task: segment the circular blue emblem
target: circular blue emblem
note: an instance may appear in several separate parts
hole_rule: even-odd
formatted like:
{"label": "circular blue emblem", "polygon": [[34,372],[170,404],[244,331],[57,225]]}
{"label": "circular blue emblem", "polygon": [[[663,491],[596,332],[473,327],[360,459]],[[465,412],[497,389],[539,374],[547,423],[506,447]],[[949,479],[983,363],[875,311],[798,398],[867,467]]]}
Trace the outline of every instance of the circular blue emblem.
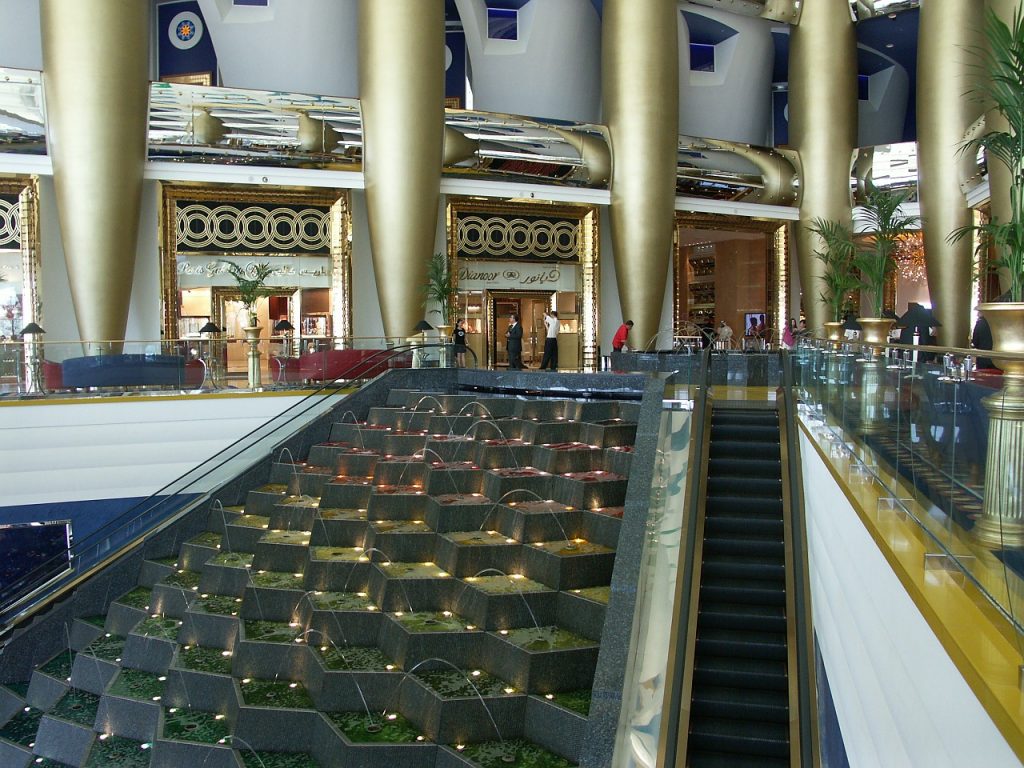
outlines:
{"label": "circular blue emblem", "polygon": [[196,28],[191,20],[181,20],[174,31],[179,40],[186,42],[190,41],[196,34]]}
{"label": "circular blue emblem", "polygon": [[168,39],[173,46],[180,50],[187,50],[198,44],[202,38],[204,31],[203,24],[197,13],[187,11],[176,14],[171,20],[167,28]]}

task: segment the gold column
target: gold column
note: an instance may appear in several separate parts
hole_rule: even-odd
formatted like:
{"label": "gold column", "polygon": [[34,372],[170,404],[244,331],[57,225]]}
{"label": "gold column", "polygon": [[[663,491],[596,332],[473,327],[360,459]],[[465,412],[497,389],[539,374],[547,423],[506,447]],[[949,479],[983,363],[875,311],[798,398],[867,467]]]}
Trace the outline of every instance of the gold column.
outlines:
{"label": "gold column", "polygon": [[385,335],[406,338],[424,315],[423,296],[427,265],[433,251],[438,217],[444,129],[444,0],[360,0],[359,40],[360,94],[362,107],[364,168],[370,240]]}
{"label": "gold column", "polygon": [[921,204],[928,285],[934,313],[942,324],[938,329],[938,344],[950,346],[967,346],[971,331],[970,318],[972,274],[972,245],[970,237],[951,244],[948,239],[951,232],[972,222],[962,184],[971,173],[967,169],[974,165],[970,153],[961,152],[965,133],[980,113],[980,105],[965,95],[973,86],[972,73],[978,65],[969,52],[982,42],[978,34],[981,7],[971,0],[931,0],[921,5],[918,50],[918,76],[917,99],[919,197]]}
{"label": "gold column", "polygon": [[[70,286],[80,337],[84,340],[123,340],[127,322],[135,263],[147,135],[148,82],[149,2],[120,3],[113,14],[108,0],[41,0],[41,23],[48,144],[54,171],[57,205]],[[116,351],[111,347],[85,344],[86,353]]]}
{"label": "gold column", "polygon": [[610,222],[622,316],[635,322],[629,343],[638,347],[646,344],[658,333],[671,254],[677,158],[679,85],[678,74],[677,4],[672,0],[605,0],[603,23],[603,70],[604,106],[612,150]]}
{"label": "gold column", "polygon": [[851,19],[848,0],[815,0],[804,4],[799,23],[791,30],[789,101],[790,126],[789,139],[799,156],[801,185],[800,218],[794,233],[804,306],[809,329],[821,329],[829,318],[827,306],[820,300],[822,265],[813,255],[822,245],[820,238],[808,230],[812,220],[818,217],[849,222],[853,213],[850,191],[851,168],[857,136],[857,82],[855,29]]}

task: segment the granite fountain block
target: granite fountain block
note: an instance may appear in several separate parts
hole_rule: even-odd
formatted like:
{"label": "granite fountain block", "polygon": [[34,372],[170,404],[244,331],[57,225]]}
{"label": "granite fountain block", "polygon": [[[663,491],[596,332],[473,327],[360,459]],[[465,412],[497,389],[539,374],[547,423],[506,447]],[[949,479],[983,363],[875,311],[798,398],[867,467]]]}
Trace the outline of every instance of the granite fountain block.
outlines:
{"label": "granite fountain block", "polygon": [[[222,538],[222,551],[233,552],[254,552],[258,541],[270,526],[270,519],[269,515],[244,514],[239,516],[225,526],[225,531]],[[208,559],[205,564],[210,564]]]}
{"label": "granite fountain block", "polygon": [[182,568],[192,571],[201,572],[207,560],[219,553],[221,534],[206,533],[182,545],[178,560]]}
{"label": "granite fountain block", "polygon": [[449,608],[459,587],[458,582],[451,578],[451,574],[431,561],[423,562],[376,562],[370,572],[367,590],[371,599],[385,612],[402,611],[444,610]]}
{"label": "granite fountain block", "polygon": [[520,736],[526,707],[526,696],[520,693],[488,695],[480,693],[448,698],[440,694],[413,674],[402,685],[399,709],[435,743],[465,743]]}
{"label": "granite fountain block", "polygon": [[603,468],[607,471],[624,476],[628,477],[630,472],[632,462],[633,452],[632,446],[617,446],[604,449],[604,455]]}
{"label": "granite fountain block", "polygon": [[607,604],[588,598],[582,590],[572,590],[557,593],[557,624],[579,635],[590,639],[600,643],[607,609]]}
{"label": "granite fountain block", "polygon": [[421,432],[426,430],[434,414],[428,410],[419,411],[404,409],[395,417],[394,430],[401,432]]}
{"label": "granite fountain block", "polygon": [[470,436],[429,434],[423,450],[425,457],[429,460],[436,460],[444,462],[450,462],[471,461],[476,457],[478,444],[476,440]]}
{"label": "granite fountain block", "polygon": [[239,641],[234,650],[232,672],[235,677],[246,679],[300,679],[310,662],[310,649],[303,643],[266,642],[255,640],[245,640],[243,623],[243,631]]}
{"label": "granite fountain block", "polygon": [[35,755],[55,761],[61,764],[72,766],[83,766],[95,739],[96,734],[92,728],[51,716],[45,715],[40,722],[33,750]]}
{"label": "granite fountain block", "polygon": [[635,422],[624,421],[616,418],[586,423],[582,427],[581,440],[590,444],[603,448],[622,446],[632,446],[635,442],[637,426]]}
{"label": "granite fountain block", "polygon": [[563,708],[540,696],[529,696],[527,703],[524,726],[524,736],[531,741],[567,759],[573,763],[578,763],[587,730],[588,718],[580,713]]}
{"label": "granite fountain block", "polygon": [[552,500],[541,501],[529,499],[524,501],[511,501],[497,507],[495,515],[489,524],[504,534],[525,544],[546,541],[574,538],[579,526],[580,511]]}
{"label": "granite fountain block", "polygon": [[199,743],[164,739],[159,739],[154,742],[151,759],[150,768],[181,768],[185,766],[195,766],[203,768],[239,768],[239,764],[235,751],[226,745],[215,744],[211,745]]}
{"label": "granite fountain block", "polygon": [[404,768],[434,768],[438,748],[435,744],[427,742],[395,743],[379,742],[357,743],[348,739],[337,726],[323,716],[311,736],[311,753],[321,766],[343,766],[347,768],[378,768],[382,766],[392,766]]}
{"label": "granite fountain block", "polygon": [[530,494],[534,498],[545,499],[552,498],[553,476],[549,473],[531,466],[506,467],[489,469],[484,474],[483,494],[489,498],[501,500],[513,491]]}
{"label": "granite fountain block", "polygon": [[257,570],[300,573],[305,568],[311,537],[311,530],[276,530],[272,529],[265,532],[256,545],[252,567]]}
{"label": "granite fountain block", "polygon": [[251,582],[251,567],[254,555],[249,552],[231,551],[221,553],[208,562],[200,580],[199,589],[201,593],[207,593],[240,597],[244,594],[245,587]]}
{"label": "granite fountain block", "polygon": [[494,574],[468,577],[464,581],[465,587],[460,595],[454,601],[453,610],[474,625],[490,631],[526,626],[554,624],[557,613],[557,592],[517,574],[508,576]]}
{"label": "granite fountain block", "polygon": [[374,561],[419,562],[433,558],[436,535],[429,525],[421,520],[413,521],[383,520],[371,523],[366,535],[365,546],[366,550],[380,550],[370,556]]}
{"label": "granite fountain block", "polygon": [[519,467],[530,466],[533,458],[533,446],[515,437],[507,438],[493,438],[478,441],[475,459],[476,463],[483,469],[502,469],[510,467]]}
{"label": "granite fountain block", "polygon": [[[446,462],[435,460],[428,465],[425,482],[425,490],[432,495],[463,494],[481,493],[483,484],[483,473],[478,465],[470,461]],[[425,452],[428,461],[434,458],[431,452],[428,448]]]}
{"label": "granite fountain block", "polygon": [[310,631],[310,645],[321,643],[324,637],[339,647],[350,645],[376,645],[383,616],[377,605],[372,602],[366,592],[339,592],[317,591],[308,594],[298,607],[296,620]]}
{"label": "granite fountain block", "polygon": [[382,425],[376,425],[345,423],[336,422],[332,425],[329,438],[331,442],[343,442],[361,449],[369,449],[381,452],[384,436],[392,431],[390,427]]}
{"label": "granite fountain block", "polygon": [[[5,686],[0,686],[0,724],[4,724],[17,713],[23,710],[26,705],[26,700],[11,689]],[[69,681],[58,681],[52,677],[38,673],[42,676],[46,676],[52,681],[62,683],[62,688],[66,691]],[[38,674],[35,671],[33,675]]]}
{"label": "granite fountain block", "polygon": [[378,451],[364,449],[346,444],[327,444],[314,445],[310,450],[309,459],[311,463],[315,463],[332,468],[337,474],[351,476],[372,477],[375,467],[380,455]]}
{"label": "granite fountain block", "polygon": [[141,566],[138,581],[138,585],[146,587],[151,587],[165,578],[176,570],[176,565],[150,560],[144,560]]}
{"label": "granite fountain block", "polygon": [[580,422],[596,422],[616,418],[623,418],[623,406],[628,405],[620,401],[581,401],[568,404],[566,408],[566,416]]}
{"label": "granite fountain block", "polygon": [[366,423],[372,425],[379,425],[388,426],[394,428],[397,417],[401,414],[407,412],[403,408],[395,406],[375,406],[370,408],[367,416]]}
{"label": "granite fountain block", "polygon": [[373,476],[373,485],[400,486],[423,486],[426,470],[423,462],[422,449],[422,444],[417,455],[409,454],[395,454],[381,458],[376,465]]}
{"label": "granite fountain block", "polygon": [[231,675],[172,667],[168,672],[163,702],[170,707],[193,708],[202,711],[225,713],[232,719],[239,705],[238,691]]}
{"label": "granite fountain block", "polygon": [[552,421],[560,417],[564,419],[573,415],[570,411],[571,405],[567,400],[542,400],[531,399],[516,401],[515,415],[524,420]]}
{"label": "granite fountain block", "polygon": [[320,714],[314,709],[297,709],[277,707],[257,707],[244,705],[239,707],[231,738],[237,738],[239,742],[254,750],[283,751],[298,751],[306,748],[304,734],[309,733],[320,719]]}
{"label": "granite fountain block", "polygon": [[261,516],[269,516],[276,504],[281,502],[288,494],[287,484],[269,484],[247,492],[244,512]]}
{"label": "granite fountain block", "polygon": [[604,468],[604,456],[602,451],[585,442],[570,441],[536,445],[533,451],[532,464],[538,468],[553,473],[580,472]]}
{"label": "granite fountain block", "polygon": [[452,531],[478,530],[495,511],[495,502],[479,493],[472,494],[447,494],[432,496],[428,499],[425,517],[426,522],[436,533],[445,533]]}
{"label": "granite fountain block", "polygon": [[156,617],[140,623],[126,638],[123,655],[123,666],[134,668],[157,674],[164,674],[172,662],[177,648],[177,640],[182,624],[182,620],[172,618]]}
{"label": "granite fountain block", "polygon": [[[127,605],[117,602],[112,603],[108,609],[104,626],[105,631],[118,635],[125,635],[140,622],[147,618],[158,609],[147,607],[154,604],[151,597],[146,609]],[[97,638],[100,632],[94,634],[85,645]],[[84,647],[76,643],[76,648]]]}
{"label": "granite fountain block", "polygon": [[320,508],[366,509],[373,489],[371,481],[359,476],[339,476],[324,486],[320,500]]}
{"label": "granite fountain block", "polygon": [[566,473],[554,476],[552,495],[557,499],[569,505],[584,509],[599,507],[624,505],[627,486],[627,478],[623,476],[601,470],[595,470],[590,472]]}
{"label": "granite fountain block", "polygon": [[159,732],[162,710],[160,702],[134,699],[110,694],[101,697],[97,718],[97,722],[103,724],[103,732],[132,739],[141,742],[151,742]]}
{"label": "granite fountain block", "polygon": [[271,621],[288,622],[294,620],[297,614],[297,609],[306,592],[302,589],[267,587],[250,584],[246,587],[240,607],[239,617],[244,620],[250,619]]}
{"label": "granite fountain block", "polygon": [[432,435],[463,435],[482,417],[472,414],[435,414],[431,415],[425,428]]}
{"label": "granite fountain block", "polygon": [[392,486],[378,485],[373,487],[373,492],[367,503],[368,516],[373,520],[424,520],[426,511],[428,496],[421,486]]}
{"label": "granite fountain block", "polygon": [[517,416],[508,418],[499,418],[483,420],[478,420],[472,427],[468,434],[471,437],[480,442],[486,442],[494,440],[514,440],[522,442],[522,434],[527,422]]}
{"label": "granite fountain block", "polygon": [[314,496],[290,496],[275,506],[269,517],[269,526],[271,530],[297,531],[296,530],[310,531],[318,514],[319,502],[319,492]]}
{"label": "granite fountain block", "polygon": [[493,419],[509,418],[515,416],[517,405],[515,398],[501,397],[478,397],[473,399],[469,405],[461,407],[460,412],[469,413],[479,416],[486,416]]}
{"label": "granite fountain block", "polygon": [[9,766],[9,768],[29,768],[36,756],[27,748],[13,743],[0,740],[0,765]]}
{"label": "granite fountain block", "polygon": [[486,634],[484,648],[487,671],[508,681],[518,689],[533,693],[542,693],[589,688],[592,683],[599,650],[597,643],[555,627],[530,627]]}
{"label": "granite fountain block", "polygon": [[624,513],[624,507],[600,507],[584,510],[579,513],[578,524],[578,531],[579,537],[610,548],[616,549],[622,525],[622,517]]}
{"label": "granite fountain block", "polygon": [[[193,609],[186,613],[182,620],[182,625],[179,637],[180,643],[222,648],[232,648],[237,641],[240,621],[237,615],[225,615],[218,613],[209,613],[195,607],[202,603],[202,599],[193,605]],[[242,605],[239,601],[236,612],[240,612]],[[228,598],[234,600],[241,600],[241,598]]]}
{"label": "granite fountain block", "polygon": [[470,625],[460,616],[441,613],[413,613],[398,612],[387,616],[381,627],[379,646],[386,655],[394,660],[402,669],[409,670],[418,663],[434,658],[442,658],[458,667],[473,668],[479,667],[486,634],[476,628],[467,630]]}
{"label": "granite fountain block", "polygon": [[519,569],[521,558],[520,554],[521,546],[518,542],[493,529],[460,532],[456,531],[438,535],[435,551],[437,563],[448,572],[459,578],[476,575],[489,570],[495,570],[504,573],[510,573]]}
{"label": "granite fountain block", "polygon": [[202,578],[201,574],[191,571],[180,570],[167,578],[175,583],[162,582],[153,585],[151,599],[152,612],[170,616],[182,616],[187,611],[189,606],[196,598]]}
{"label": "granite fountain block", "polygon": [[312,528],[311,546],[327,546],[344,547],[365,546],[365,541],[368,518],[366,509],[321,508]]}
{"label": "granite fountain block", "polygon": [[[383,438],[381,448],[384,455],[401,456],[409,456],[421,452],[425,445],[428,433],[425,427],[415,431],[388,431]],[[380,470],[379,462],[376,470]]]}
{"label": "granite fountain block", "polygon": [[336,474],[333,467],[319,467],[314,465],[300,464],[286,465],[293,470],[287,475],[285,481],[289,494],[297,496],[308,496],[319,497],[325,484],[331,480]]}
{"label": "granite fountain block", "polygon": [[[100,636],[104,631],[106,625],[102,628],[82,618],[77,618],[71,623],[69,642],[71,649],[77,651],[87,646]],[[134,623],[122,631],[115,632],[118,634],[125,634]],[[137,609],[129,608],[130,611],[137,612],[143,609]],[[143,612],[142,616],[149,615]]]}
{"label": "granite fountain block", "polygon": [[559,419],[551,421],[525,421],[521,435],[522,440],[533,445],[569,443],[579,441],[581,437],[581,425],[577,422]]}
{"label": "granite fountain block", "polygon": [[[116,661],[99,658],[87,652],[82,652],[76,655],[72,669],[72,687],[98,695],[103,693],[112,679],[117,675],[120,670],[121,657],[118,656]],[[34,705],[31,686],[29,700]]]}
{"label": "granite fountain block", "polygon": [[[37,670],[32,674],[26,696],[26,703],[39,710],[47,711],[66,694],[72,681],[64,679],[58,679]],[[73,672],[71,680],[75,679]],[[109,677],[103,676],[109,681]]]}
{"label": "granite fountain block", "polygon": [[320,711],[359,711],[367,708],[378,713],[395,705],[399,689],[405,674],[395,667],[391,670],[328,670],[321,661],[311,666],[307,674],[309,691]]}
{"label": "granite fountain block", "polygon": [[610,582],[616,552],[606,547],[583,540],[558,541],[540,542],[524,546],[522,552],[524,574],[529,578],[559,590],[605,585]]}
{"label": "granite fountain block", "polygon": [[367,584],[370,571],[369,559],[363,547],[314,546],[309,549],[309,558],[305,568],[304,586],[306,590],[327,591],[364,590]]}

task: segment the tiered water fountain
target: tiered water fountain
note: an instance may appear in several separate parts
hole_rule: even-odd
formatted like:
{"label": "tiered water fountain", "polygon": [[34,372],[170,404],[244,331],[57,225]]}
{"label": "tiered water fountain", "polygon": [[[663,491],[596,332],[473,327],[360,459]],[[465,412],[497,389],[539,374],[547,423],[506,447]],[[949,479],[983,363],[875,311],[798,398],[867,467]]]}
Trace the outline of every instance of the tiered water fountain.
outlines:
{"label": "tiered water fountain", "polygon": [[111,766],[262,766],[567,766],[577,762],[585,736],[591,689],[600,646],[639,405],[633,403],[550,401],[426,394],[394,390],[386,407],[372,408],[361,423],[345,418],[301,463],[278,461],[268,484],[249,490],[244,506],[210,509],[207,531],[190,539],[173,556],[143,563],[137,586],[112,603],[104,616],[78,618],[68,634],[68,649],[35,670],[28,682],[0,687],[0,764],[17,768],[30,765]]}

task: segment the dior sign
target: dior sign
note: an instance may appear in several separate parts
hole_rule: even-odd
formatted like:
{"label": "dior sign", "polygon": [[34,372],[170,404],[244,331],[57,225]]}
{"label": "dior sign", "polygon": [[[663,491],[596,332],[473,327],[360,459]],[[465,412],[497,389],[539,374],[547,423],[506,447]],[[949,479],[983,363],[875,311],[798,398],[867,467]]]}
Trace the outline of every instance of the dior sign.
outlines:
{"label": "dior sign", "polygon": [[565,264],[538,264],[507,262],[477,262],[463,261],[458,268],[458,282],[460,290],[533,290],[576,291],[576,266]]}

